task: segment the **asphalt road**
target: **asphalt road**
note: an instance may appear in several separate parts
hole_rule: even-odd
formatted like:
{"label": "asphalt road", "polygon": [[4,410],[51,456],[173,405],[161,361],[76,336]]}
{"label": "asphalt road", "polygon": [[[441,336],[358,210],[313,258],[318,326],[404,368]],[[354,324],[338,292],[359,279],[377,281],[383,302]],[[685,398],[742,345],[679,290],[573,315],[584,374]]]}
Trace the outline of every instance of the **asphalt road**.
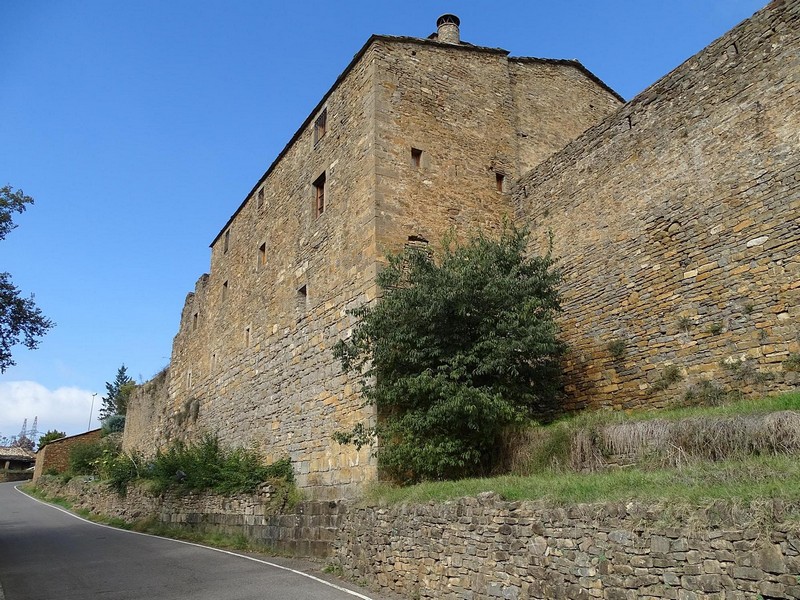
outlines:
{"label": "asphalt road", "polygon": [[34,600],[107,599],[278,600],[379,600],[366,592],[344,589],[344,583],[322,581],[322,575],[305,573],[308,564],[284,559],[258,558],[116,529],[88,522],[56,507],[39,502],[16,490],[14,483],[2,483],[0,487],[0,600]]}

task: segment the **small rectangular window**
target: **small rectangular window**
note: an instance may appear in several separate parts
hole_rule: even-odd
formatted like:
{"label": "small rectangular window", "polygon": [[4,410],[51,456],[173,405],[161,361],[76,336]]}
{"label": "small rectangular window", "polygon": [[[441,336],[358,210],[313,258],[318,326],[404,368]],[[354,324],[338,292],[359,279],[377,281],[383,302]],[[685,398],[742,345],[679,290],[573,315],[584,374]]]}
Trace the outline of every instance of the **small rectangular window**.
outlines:
{"label": "small rectangular window", "polygon": [[224,253],[227,253],[229,249],[230,235],[230,229],[229,229],[225,232],[224,241]]}
{"label": "small rectangular window", "polygon": [[266,264],[266,243],[262,243],[259,247],[258,252],[258,263],[261,267]]}
{"label": "small rectangular window", "polygon": [[217,355],[216,353],[212,353],[211,358],[211,369],[212,371],[216,369],[217,365]]}
{"label": "small rectangular window", "polygon": [[505,179],[505,175],[502,173],[496,173],[496,188],[498,192],[502,192],[504,191]]}
{"label": "small rectangular window", "polygon": [[248,347],[251,345],[251,329],[252,328],[248,327],[245,330],[245,346]]}
{"label": "small rectangular window", "polygon": [[257,191],[257,207],[259,210],[263,208],[264,202],[264,191],[263,187]]}
{"label": "small rectangular window", "polygon": [[325,211],[325,194],[326,174],[323,172],[321,176],[313,182],[315,202],[315,215],[318,217]]}
{"label": "small rectangular window", "polygon": [[325,108],[320,114],[315,121],[314,126],[314,144],[318,143],[325,135],[327,130],[327,108]]}
{"label": "small rectangular window", "polygon": [[198,325],[199,316],[199,312],[195,312],[193,316],[192,323],[192,330],[196,330]]}
{"label": "small rectangular window", "polygon": [[228,281],[225,281],[222,286],[222,300],[225,301],[227,297],[228,289]]}
{"label": "small rectangular window", "polygon": [[411,163],[413,167],[418,168],[421,166],[422,160],[422,150],[411,147]]}
{"label": "small rectangular window", "polygon": [[192,372],[190,369],[187,374],[187,381],[186,379],[187,385],[187,389],[191,389],[192,385]]}
{"label": "small rectangular window", "polygon": [[307,292],[307,287],[308,286],[304,285],[297,290],[296,301],[296,306],[299,311],[304,311],[307,306],[308,297]]}

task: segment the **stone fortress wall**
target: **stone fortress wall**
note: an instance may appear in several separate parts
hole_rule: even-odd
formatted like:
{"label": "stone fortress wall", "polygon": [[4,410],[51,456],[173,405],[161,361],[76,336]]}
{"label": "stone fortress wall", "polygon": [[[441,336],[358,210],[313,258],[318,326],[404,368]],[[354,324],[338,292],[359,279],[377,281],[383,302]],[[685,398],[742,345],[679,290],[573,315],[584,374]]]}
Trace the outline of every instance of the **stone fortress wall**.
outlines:
{"label": "stone fortress wall", "polygon": [[[566,386],[567,408],[659,406],[678,400],[705,381],[751,393],[790,388],[798,382],[786,359],[800,350],[798,323],[800,208],[798,153],[800,147],[798,2],[774,2],[620,108],[620,99],[576,62],[512,58],[505,51],[422,39],[372,36],[214,240],[209,274],[202,275],[184,307],[167,380],[160,400],[151,394],[131,403],[124,447],[151,451],[171,440],[188,438],[204,430],[218,433],[224,442],[257,446],[274,458],[290,455],[301,486],[318,499],[353,494],[377,473],[366,448],[359,453],[331,442],[331,433],[374,417],[358,398],[355,380],[342,374],[330,348],[353,326],[347,310],[376,298],[375,275],[386,253],[409,243],[437,243],[446,232],[496,231],[509,213],[531,225],[534,244],[545,243],[551,230],[565,275],[564,336],[570,345]],[[324,173],[324,211],[319,212],[316,195]],[[323,111],[327,118],[324,137],[317,126]]]}
{"label": "stone fortress wall", "polygon": [[686,392],[702,393],[703,380],[722,388],[757,393],[790,388],[800,381],[789,356],[800,352],[800,33],[800,2],[775,2],[707,47],[525,176],[514,191],[518,219],[531,222],[534,236],[543,242],[551,230],[555,237],[555,252],[566,275],[563,332],[571,347],[566,388],[569,408],[659,406],[685,398]]}
{"label": "stone fortress wall", "polygon": [[[213,432],[225,443],[258,447],[271,459],[290,456],[300,486],[320,500],[356,493],[362,482],[375,478],[375,465],[367,447],[358,451],[332,442],[331,433],[373,418],[372,407],[364,407],[352,378],[345,376],[330,349],[348,333],[353,321],[346,311],[376,298],[375,275],[387,251],[397,250],[407,243],[435,243],[452,228],[462,233],[497,229],[513,212],[510,187],[523,170],[563,147],[569,140],[619,107],[622,100],[576,62],[509,58],[507,51],[424,39],[372,36],[213,241],[210,272],[200,277],[185,303],[166,381],[141,392],[130,403],[123,447],[151,452],[171,441]],[[575,102],[565,108],[558,94],[568,94]]]}

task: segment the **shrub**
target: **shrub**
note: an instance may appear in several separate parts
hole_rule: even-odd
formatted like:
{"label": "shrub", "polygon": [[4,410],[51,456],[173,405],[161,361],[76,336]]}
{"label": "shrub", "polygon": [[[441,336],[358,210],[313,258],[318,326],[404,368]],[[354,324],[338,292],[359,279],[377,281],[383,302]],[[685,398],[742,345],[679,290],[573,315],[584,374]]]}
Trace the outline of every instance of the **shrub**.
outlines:
{"label": "shrub", "polygon": [[174,485],[195,490],[209,489],[222,493],[253,491],[262,483],[271,479],[283,479],[290,483],[293,479],[293,472],[289,458],[282,459],[270,465],[265,465],[260,454],[254,450],[241,448],[229,450],[222,447],[217,437],[206,434],[196,444],[175,443],[163,452],[159,452],[142,476],[153,480],[160,490]]}
{"label": "shrub", "polygon": [[126,419],[125,415],[118,415],[112,415],[104,419],[101,424],[102,432],[106,435],[110,433],[120,433],[124,431],[125,423]]}
{"label": "shrub", "polygon": [[376,404],[379,424],[373,429],[363,427],[336,435],[337,441],[364,444],[373,432],[381,439],[377,454],[383,472],[399,481],[461,477],[491,472],[504,431],[535,416],[554,412],[560,374],[559,359],[566,347],[558,340],[555,318],[560,309],[559,274],[549,253],[545,257],[526,256],[527,232],[509,226],[497,241],[475,236],[462,245],[449,238],[443,245],[436,261],[431,253],[418,248],[406,248],[402,253],[388,257],[388,264],[377,279],[383,298],[350,313],[360,319],[349,341],[340,341],[335,350],[345,371],[352,370],[364,376],[362,390],[367,401]]}
{"label": "shrub", "polygon": [[77,444],[70,449],[69,454],[69,470],[72,475],[98,475],[98,462],[107,446],[103,440]]}

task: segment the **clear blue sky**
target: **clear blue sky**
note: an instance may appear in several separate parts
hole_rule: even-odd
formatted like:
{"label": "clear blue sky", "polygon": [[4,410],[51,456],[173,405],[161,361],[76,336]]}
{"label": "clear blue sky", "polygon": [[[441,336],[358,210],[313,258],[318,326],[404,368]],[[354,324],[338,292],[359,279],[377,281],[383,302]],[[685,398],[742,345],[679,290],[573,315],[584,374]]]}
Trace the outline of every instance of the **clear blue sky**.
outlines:
{"label": "clear blue sky", "polygon": [[10,272],[17,287],[36,296],[37,305],[57,324],[36,351],[16,350],[17,365],[0,376],[0,435],[18,434],[24,418],[39,417],[39,430],[58,429],[71,434],[87,429],[92,393],[98,393],[93,412],[122,362],[136,380],[146,380],[167,364],[185,296],[209,265],[209,243],[325,92],[372,33],[425,37],[435,30],[435,18],[446,11],[460,15],[462,39],[480,45],[505,48],[518,57],[576,58],[627,100],[766,4],[766,0],[615,0],[402,1],[300,2],[197,0],[80,0],[1,0],[0,5],[0,186],[8,183],[34,197],[37,203],[15,221],[20,225],[0,245],[1,270]]}

